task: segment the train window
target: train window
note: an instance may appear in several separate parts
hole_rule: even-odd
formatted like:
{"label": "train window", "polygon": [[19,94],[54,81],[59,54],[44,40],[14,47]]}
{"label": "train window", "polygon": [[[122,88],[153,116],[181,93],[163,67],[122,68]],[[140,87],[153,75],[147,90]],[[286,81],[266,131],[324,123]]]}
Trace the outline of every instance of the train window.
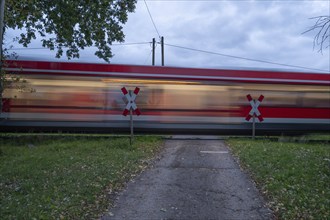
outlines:
{"label": "train window", "polygon": [[330,93],[312,92],[307,92],[309,93],[305,93],[302,100],[302,106],[307,107],[313,107],[326,108],[330,108]]}
{"label": "train window", "polygon": [[306,107],[321,107],[330,108],[330,95],[329,88],[325,86],[318,86],[296,85],[271,85],[257,84],[253,85],[249,84],[242,84],[236,88],[232,88],[230,93],[232,97],[231,99],[238,105],[248,105],[246,98],[246,94],[251,94],[253,98],[258,98],[261,94],[265,96],[262,106],[278,106],[299,107],[297,106]]}

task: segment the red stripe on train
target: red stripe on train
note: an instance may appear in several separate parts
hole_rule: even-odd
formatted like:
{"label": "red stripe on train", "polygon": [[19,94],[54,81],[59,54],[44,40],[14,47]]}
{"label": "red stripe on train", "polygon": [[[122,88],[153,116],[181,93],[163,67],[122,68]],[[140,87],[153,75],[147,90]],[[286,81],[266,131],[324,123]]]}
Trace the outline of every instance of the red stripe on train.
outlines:
{"label": "red stripe on train", "polygon": [[[21,74],[43,75],[66,76],[91,77],[100,77],[104,78],[108,77],[119,78],[145,79],[164,80],[190,81],[201,81],[210,82],[208,81],[217,82],[228,82],[243,83],[266,84],[278,84],[301,85],[320,85],[325,86],[330,85],[330,81],[325,80],[321,79],[304,79],[304,81],[298,81],[302,79],[282,79],[261,77],[259,76],[257,80],[250,76],[245,76],[241,78],[237,76],[232,75],[228,78],[220,78],[223,77],[228,77],[226,76],[213,76],[218,78],[206,78],[210,76],[210,75],[176,75],[172,73],[168,73],[173,76],[166,74],[153,73],[149,75],[148,74],[141,76],[134,75],[136,72],[128,72],[123,73],[113,72],[109,72],[109,74],[101,74],[96,72],[84,73],[76,73],[59,71],[57,72],[37,72],[31,71],[21,72],[17,72]],[[291,81],[285,81],[287,80],[293,80]]]}
{"label": "red stripe on train", "polygon": [[[261,114],[264,118],[306,118],[325,119],[330,119],[330,108],[307,108],[285,107],[271,107],[259,106],[259,110]],[[251,107],[245,106],[247,107],[242,107],[242,117],[248,115],[248,114],[251,109]]]}
{"label": "red stripe on train", "polygon": [[[261,70],[237,70],[215,69],[187,68],[165,67],[138,66],[134,65],[124,65],[102,64],[80,63],[58,62],[28,61],[7,61],[8,67],[14,68],[35,69],[47,72],[45,74],[52,74],[47,70],[56,71],[53,74],[72,74],[64,72],[69,71],[82,71],[89,72],[93,76],[98,75],[98,72],[107,72],[118,73],[128,75],[132,73],[158,74],[166,78],[168,74],[179,76],[189,77],[189,79],[194,79],[194,77],[206,76],[207,77],[220,77],[243,78],[258,78],[266,80],[276,79],[277,80],[290,80],[321,81],[325,81],[325,83],[330,84],[330,74],[309,73],[295,72],[285,72]],[[107,77],[104,74],[103,77]]]}
{"label": "red stripe on train", "polygon": [[[231,108],[225,109],[212,110],[200,109],[191,110],[179,109],[158,110],[156,109],[151,110],[149,109],[142,109],[143,113],[142,115],[167,116],[198,116],[221,117],[241,117],[245,118],[248,114],[251,108],[252,107],[246,106],[242,106],[241,108],[229,109]],[[280,107],[265,107],[259,106],[259,110],[263,118],[284,118],[323,119],[330,119],[330,108],[312,108]],[[82,108],[66,106],[65,108],[61,108],[54,106],[17,106],[13,105],[11,106],[7,106],[7,112],[44,113],[57,114],[55,113],[82,114],[104,114],[102,115],[110,114],[121,114],[122,110],[114,110],[94,109],[86,107]]]}

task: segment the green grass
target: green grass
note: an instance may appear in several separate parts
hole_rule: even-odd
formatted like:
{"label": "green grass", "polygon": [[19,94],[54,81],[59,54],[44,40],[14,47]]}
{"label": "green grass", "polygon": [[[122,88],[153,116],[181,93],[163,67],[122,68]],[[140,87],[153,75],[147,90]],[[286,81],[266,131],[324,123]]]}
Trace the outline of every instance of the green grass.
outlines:
{"label": "green grass", "polygon": [[1,219],[94,219],[100,217],[106,210],[111,202],[111,194],[121,188],[130,179],[147,166],[149,160],[161,146],[161,139],[156,137],[136,137],[133,146],[130,146],[128,138],[104,138],[94,139],[70,137],[60,138],[36,136],[35,138],[25,137],[18,139],[0,139],[0,211]]}
{"label": "green grass", "polygon": [[[318,143],[316,142],[323,143],[330,143],[330,133],[325,133],[315,134],[311,133],[313,134],[309,134],[297,136],[279,136],[278,139],[279,141],[284,142],[292,142],[309,143]],[[263,139],[262,136],[261,139]]]}
{"label": "green grass", "polygon": [[251,141],[253,140],[231,139],[227,142],[236,156],[238,156],[241,165],[249,171],[260,189],[266,196],[269,200],[269,204],[279,219],[329,219],[330,213],[330,145],[328,144],[287,143],[262,140]]}
{"label": "green grass", "polygon": [[330,141],[330,133],[326,133],[328,134],[311,134],[306,136],[306,139],[309,140],[319,140]]}

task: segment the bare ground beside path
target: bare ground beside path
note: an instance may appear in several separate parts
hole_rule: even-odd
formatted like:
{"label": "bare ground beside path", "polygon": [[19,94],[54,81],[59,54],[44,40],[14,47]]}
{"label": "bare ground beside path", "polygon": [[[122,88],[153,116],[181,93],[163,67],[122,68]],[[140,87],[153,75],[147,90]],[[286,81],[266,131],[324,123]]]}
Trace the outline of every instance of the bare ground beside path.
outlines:
{"label": "bare ground beside path", "polygon": [[143,173],[130,183],[128,184],[127,189],[120,194],[114,208],[102,217],[103,220],[116,219],[272,219],[272,213],[265,205],[265,203],[253,183],[246,174],[242,172],[222,140],[217,140],[213,138],[199,139],[174,139],[166,141],[164,149],[161,154],[160,160],[155,162],[154,166]]}

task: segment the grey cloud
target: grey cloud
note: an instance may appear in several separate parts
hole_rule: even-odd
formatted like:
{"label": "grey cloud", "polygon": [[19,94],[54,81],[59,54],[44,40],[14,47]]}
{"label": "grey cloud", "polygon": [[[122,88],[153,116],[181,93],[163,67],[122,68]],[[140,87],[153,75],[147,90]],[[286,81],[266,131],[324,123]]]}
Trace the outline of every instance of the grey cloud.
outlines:
{"label": "grey cloud", "polygon": [[[313,33],[300,34],[313,24],[308,18],[319,15],[329,13],[330,2],[310,1],[194,1],[147,1],[149,8],[160,34],[165,37],[165,43],[198,49],[251,58],[323,69],[329,69],[329,51],[325,51],[323,55],[313,51]],[[282,68],[278,66],[241,60],[175,48],[166,46],[165,51],[165,64],[170,66],[203,67],[219,67],[223,66],[242,67]],[[138,1],[136,12],[130,15],[128,22],[124,27],[127,42],[142,42],[151,41],[153,37],[159,40],[143,1]],[[116,57],[112,58],[112,63],[151,64],[150,45],[147,45],[112,47]],[[93,48],[82,52],[82,59],[94,62],[99,61],[93,55]],[[160,64],[160,45],[158,45],[156,54],[157,64]],[[50,53],[49,57],[54,56]]]}

